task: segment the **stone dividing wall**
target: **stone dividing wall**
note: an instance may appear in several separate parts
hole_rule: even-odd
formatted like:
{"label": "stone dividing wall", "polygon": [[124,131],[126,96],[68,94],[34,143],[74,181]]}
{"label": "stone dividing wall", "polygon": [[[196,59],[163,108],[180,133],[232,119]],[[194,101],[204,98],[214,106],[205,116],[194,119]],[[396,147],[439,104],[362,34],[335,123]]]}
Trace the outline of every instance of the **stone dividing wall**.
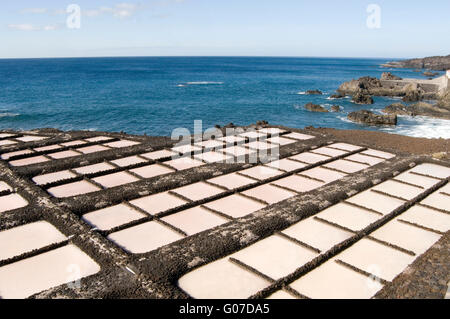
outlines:
{"label": "stone dividing wall", "polygon": [[417,82],[423,90],[427,93],[438,93],[440,89],[440,85],[437,83],[423,83],[426,81],[421,81],[415,80],[417,81],[399,80],[381,80],[380,83],[381,81],[382,86],[388,88],[403,87],[414,82]]}

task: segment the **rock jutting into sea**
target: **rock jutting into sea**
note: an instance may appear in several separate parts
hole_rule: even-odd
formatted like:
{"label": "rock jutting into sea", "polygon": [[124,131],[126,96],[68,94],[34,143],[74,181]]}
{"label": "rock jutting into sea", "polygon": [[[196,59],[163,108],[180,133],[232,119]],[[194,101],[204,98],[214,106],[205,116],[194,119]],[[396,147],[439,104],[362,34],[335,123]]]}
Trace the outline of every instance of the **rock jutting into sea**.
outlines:
{"label": "rock jutting into sea", "polygon": [[317,112],[328,113],[328,110],[323,107],[322,106],[311,103],[307,103],[304,108],[312,112]]}
{"label": "rock jutting into sea", "polygon": [[419,83],[412,80],[382,80],[372,77],[365,76],[358,79],[345,82],[338,88],[337,92],[342,95],[352,95],[357,102],[360,99],[365,95],[374,96],[399,97],[404,98],[404,101],[410,102],[414,102],[426,99],[438,99],[437,86],[434,90],[434,83]]}
{"label": "rock jutting into sea", "polygon": [[367,110],[361,110],[359,111],[353,112],[348,115],[348,119],[354,122],[366,124],[371,125],[396,125],[397,123],[397,115],[379,115]]}
{"label": "rock jutting into sea", "polygon": [[322,95],[323,93],[319,90],[309,90],[304,93],[307,95]]}
{"label": "rock jutting into sea", "polygon": [[341,99],[346,97],[346,95],[339,93],[335,93],[337,94],[332,94],[330,97],[330,99]]}
{"label": "rock jutting into sea", "polygon": [[446,56],[438,56],[406,60],[390,62],[382,65],[382,66],[390,68],[402,68],[421,69],[425,69],[437,71],[445,71],[450,69],[450,55]]}
{"label": "rock jutting into sea", "polygon": [[357,92],[353,95],[352,100],[353,103],[365,105],[370,104],[374,104],[374,100],[373,99],[370,95],[367,90],[362,90],[361,88],[361,90]]}
{"label": "rock jutting into sea", "polygon": [[333,105],[331,108],[332,112],[339,112],[341,111],[341,107],[338,105]]}
{"label": "rock jutting into sea", "polygon": [[450,119],[450,110],[447,110],[428,103],[421,102],[411,105],[405,105],[401,103],[395,103],[390,105],[383,109],[383,112],[387,114],[414,116],[428,116],[438,118],[446,119]]}
{"label": "rock jutting into sea", "polygon": [[388,72],[383,72],[380,79],[383,80],[402,80],[402,78],[394,75],[392,73]]}
{"label": "rock jutting into sea", "polygon": [[427,72],[429,71],[421,73],[425,76],[430,77],[435,77],[439,75],[439,73],[437,72]]}

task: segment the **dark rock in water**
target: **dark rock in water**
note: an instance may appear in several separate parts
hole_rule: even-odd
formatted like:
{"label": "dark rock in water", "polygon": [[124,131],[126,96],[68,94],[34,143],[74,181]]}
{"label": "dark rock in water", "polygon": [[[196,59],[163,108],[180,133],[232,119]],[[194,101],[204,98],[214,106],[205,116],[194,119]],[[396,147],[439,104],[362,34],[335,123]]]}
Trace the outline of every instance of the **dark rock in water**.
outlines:
{"label": "dark rock in water", "polygon": [[[362,92],[367,95],[376,96],[403,97],[409,93],[411,97],[406,99],[412,99],[414,102],[416,98],[425,99],[437,99],[436,92],[428,90],[428,91],[422,89],[418,83],[405,81],[392,82],[392,83],[380,80],[376,78],[368,77],[364,77],[344,83],[336,90],[341,94],[346,95],[355,95]],[[414,97],[414,93],[409,91],[419,90],[420,91],[418,96]]]}
{"label": "dark rock in water", "polygon": [[396,103],[392,104],[383,109],[383,112],[388,114],[401,115],[407,115],[412,116],[414,115],[412,111],[405,105],[401,103]]}
{"label": "dark rock in water", "polygon": [[310,95],[322,95],[323,93],[319,90],[309,90],[305,92],[307,93],[305,94]]}
{"label": "dark rock in water", "polygon": [[370,77],[363,77],[356,80],[352,80],[348,82],[344,82],[338,89],[337,92],[342,95],[353,95],[361,91],[362,90],[367,90],[372,95],[371,91],[373,90],[382,88],[382,85],[380,80],[376,78]]}
{"label": "dark rock in water", "polygon": [[338,105],[333,105],[331,108],[332,112],[339,112],[341,111],[341,107]]}
{"label": "dark rock in water", "polygon": [[422,98],[418,92],[410,92],[406,94],[402,99],[403,102],[417,102],[421,100],[422,100]]}
{"label": "dark rock in water", "polygon": [[362,111],[353,112],[348,115],[348,119],[354,122],[362,123],[372,125],[396,125],[397,123],[397,116],[395,115],[379,115],[367,110],[360,110]]}
{"label": "dark rock in water", "polygon": [[388,72],[383,72],[381,76],[381,80],[402,80],[402,78],[394,75],[392,73]]}
{"label": "dark rock in water", "polygon": [[310,111],[315,112],[320,112],[325,113],[329,111],[327,110],[323,107],[322,106],[311,103],[309,103],[305,105],[305,108]]}
{"label": "dark rock in water", "polygon": [[338,99],[345,98],[345,95],[340,93],[336,93],[338,94],[334,94],[329,97],[332,99]]}
{"label": "dark rock in water", "polygon": [[434,77],[438,76],[440,74],[437,72],[430,72],[426,71],[428,72],[423,72],[423,75],[429,77],[433,78]]}
{"label": "dark rock in water", "polygon": [[372,97],[366,92],[362,90],[358,92],[353,96],[352,101],[353,102],[357,104],[374,104],[374,101]]}
{"label": "dark rock in water", "polygon": [[417,102],[423,100],[425,91],[419,85],[415,83],[410,83],[412,84],[407,85],[404,89],[405,94],[402,100],[405,102]]}
{"label": "dark rock in water", "polygon": [[258,126],[270,124],[266,121],[264,120],[261,121],[257,121],[257,123],[256,123]]}
{"label": "dark rock in water", "polygon": [[419,102],[410,106],[409,108],[413,113],[414,115],[429,116],[433,117],[438,118],[450,119],[450,107],[448,108],[443,107],[437,104],[435,105],[423,102]]}
{"label": "dark rock in water", "polygon": [[428,116],[438,118],[450,119],[450,108],[446,109],[438,106],[423,102],[421,102],[411,105],[405,105],[400,103],[396,103],[388,106],[383,110],[384,113],[391,114],[399,115],[418,116]]}

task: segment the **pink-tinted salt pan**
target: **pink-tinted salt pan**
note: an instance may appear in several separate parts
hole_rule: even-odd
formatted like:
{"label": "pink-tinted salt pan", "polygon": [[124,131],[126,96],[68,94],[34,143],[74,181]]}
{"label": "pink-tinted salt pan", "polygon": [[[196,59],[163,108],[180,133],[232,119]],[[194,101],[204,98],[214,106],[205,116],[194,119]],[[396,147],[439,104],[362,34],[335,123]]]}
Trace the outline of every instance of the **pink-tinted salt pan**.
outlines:
{"label": "pink-tinted salt pan", "polygon": [[152,178],[158,176],[163,175],[174,172],[176,171],[174,170],[158,164],[154,164],[152,165],[144,166],[139,168],[133,169],[129,171],[140,176],[144,178]]}
{"label": "pink-tinted salt pan", "polygon": [[77,151],[78,151],[84,154],[88,154],[97,152],[109,150],[109,149],[111,149],[104,146],[98,145],[95,145],[86,147],[78,148],[77,147]]}
{"label": "pink-tinted salt pan", "polygon": [[263,208],[267,206],[266,205],[237,194],[236,194],[205,204],[204,206],[227,215],[234,218],[239,218],[245,216]]}
{"label": "pink-tinted salt pan", "polygon": [[78,176],[68,170],[64,170],[66,171],[61,171],[37,176],[32,179],[37,185],[43,185],[55,182],[72,178]]}
{"label": "pink-tinted salt pan", "polygon": [[265,184],[248,190],[242,193],[243,194],[266,202],[270,204],[274,204],[295,196],[298,194],[286,190],[269,184]]}
{"label": "pink-tinted salt pan", "polygon": [[183,231],[190,236],[215,227],[223,224],[229,221],[225,218],[211,212],[206,209],[197,206],[193,208],[176,213],[163,218],[162,220]]}
{"label": "pink-tinted salt pan", "polygon": [[176,193],[180,195],[193,201],[197,201],[211,197],[215,196],[224,192],[224,190],[218,187],[210,185],[206,183],[202,182],[195,183],[172,190],[172,192]]}
{"label": "pink-tinted salt pan", "polygon": [[83,180],[78,182],[71,183],[59,186],[48,189],[48,192],[54,196],[60,198],[64,198],[81,195],[101,190],[95,185]]}
{"label": "pink-tinted salt pan", "polygon": [[127,205],[123,204],[120,204],[115,206],[109,207],[99,210],[83,215],[83,219],[93,226],[101,230],[108,230],[146,217],[146,215],[134,209]]}
{"label": "pink-tinted salt pan", "polygon": [[131,157],[120,158],[122,159],[113,160],[110,162],[120,167],[125,167],[142,163],[147,162],[145,159],[141,158],[138,156],[129,156]]}
{"label": "pink-tinted salt pan", "polygon": [[70,150],[66,151],[65,151],[49,154],[48,156],[54,159],[61,159],[78,156],[81,155],[80,153]]}
{"label": "pink-tinted salt pan", "polygon": [[301,193],[304,192],[308,192],[324,185],[326,184],[318,181],[317,181],[304,177],[296,175],[292,175],[292,176],[287,177],[271,183],[275,185],[276,185],[296,191]]}
{"label": "pink-tinted salt pan", "polygon": [[107,143],[104,144],[105,146],[115,148],[121,148],[133,146],[140,144],[141,143],[133,141],[125,140],[119,140],[119,141]]}
{"label": "pink-tinted salt pan", "polygon": [[76,168],[73,170],[80,174],[92,174],[96,173],[110,170],[115,168],[115,167],[107,163],[98,163],[100,164],[95,164]]}
{"label": "pink-tinted salt pan", "polygon": [[44,220],[13,228],[0,232],[0,260],[5,260],[38,249],[66,240],[67,238],[52,225]]}
{"label": "pink-tinted salt pan", "polygon": [[130,253],[137,254],[146,253],[184,238],[184,236],[176,232],[170,228],[157,222],[152,221],[117,232],[113,233],[107,237],[108,239],[114,242]]}
{"label": "pink-tinted salt pan", "polygon": [[101,185],[107,188],[110,188],[115,187],[134,182],[139,181],[139,179],[132,175],[126,172],[117,172],[119,173],[115,173],[94,178],[92,180]]}
{"label": "pink-tinted salt pan", "polygon": [[134,200],[129,203],[142,209],[151,215],[156,215],[165,211],[179,207],[187,203],[186,201],[168,193],[169,192],[160,193],[151,195]]}
{"label": "pink-tinted salt pan", "polygon": [[33,157],[32,157],[16,160],[10,162],[10,165],[15,166],[24,166],[36,164],[46,162],[51,160],[49,159],[44,156],[35,156]]}
{"label": "pink-tinted salt pan", "polygon": [[6,212],[12,210],[24,207],[28,205],[28,201],[18,194],[14,193],[9,195],[1,196],[0,199],[1,203],[0,208],[0,213]]}

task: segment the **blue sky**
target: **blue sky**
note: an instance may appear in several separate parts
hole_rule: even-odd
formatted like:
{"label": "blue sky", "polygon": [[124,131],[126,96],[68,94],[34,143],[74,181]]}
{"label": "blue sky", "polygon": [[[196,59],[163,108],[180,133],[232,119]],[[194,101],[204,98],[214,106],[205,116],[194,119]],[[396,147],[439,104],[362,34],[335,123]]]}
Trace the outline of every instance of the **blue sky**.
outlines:
{"label": "blue sky", "polygon": [[[17,0],[13,1],[2,1],[0,13],[0,58],[56,57],[105,56],[181,56],[190,55],[213,56],[312,56],[339,57],[383,57],[400,58],[450,54],[449,25],[450,0],[423,1],[387,0],[348,0],[342,1],[328,0],[314,1],[292,0],[130,0],[112,1],[90,0]],[[80,29],[68,29],[66,7],[73,3],[79,5],[82,11]],[[376,4],[380,9],[380,28],[369,28],[366,22],[369,16],[367,9],[370,4]]]}

